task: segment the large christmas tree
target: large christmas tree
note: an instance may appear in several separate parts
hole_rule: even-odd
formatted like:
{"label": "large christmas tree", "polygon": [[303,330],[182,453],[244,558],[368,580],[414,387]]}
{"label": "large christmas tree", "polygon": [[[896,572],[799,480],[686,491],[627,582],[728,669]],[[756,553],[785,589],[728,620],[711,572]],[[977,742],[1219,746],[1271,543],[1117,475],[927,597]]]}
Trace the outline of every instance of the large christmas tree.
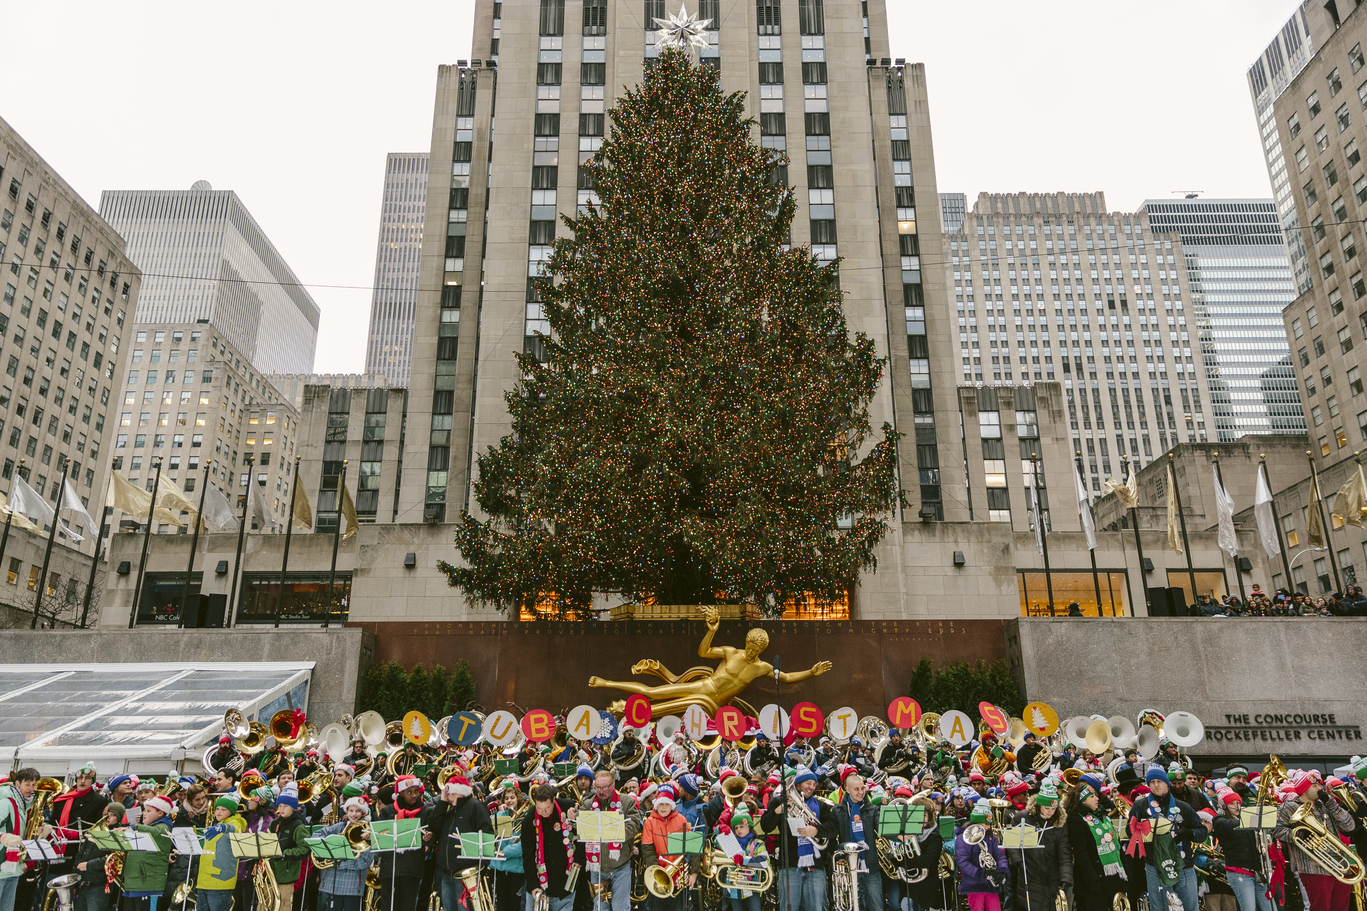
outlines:
{"label": "large christmas tree", "polygon": [[647,67],[644,81],[611,112],[612,133],[587,167],[601,202],[565,222],[574,234],[557,241],[539,290],[553,334],[544,340],[544,359],[519,355],[525,381],[506,394],[513,432],[479,457],[475,493],[486,518],[465,515],[455,541],[466,565],[439,564],[469,599],[507,608],[538,601],[565,617],[587,617],[593,591],[668,604],[742,602],[776,616],[788,597],[805,593],[838,599],[875,560],[874,551],[902,497],[895,475],[895,433],[886,423],[874,445],[867,411],[884,367],[871,338],[847,332],[835,263],[819,265],[806,248],[787,249],[796,206],[791,190],[773,179],[784,157],[751,141],[743,94],[722,95],[716,72],[671,49]]}

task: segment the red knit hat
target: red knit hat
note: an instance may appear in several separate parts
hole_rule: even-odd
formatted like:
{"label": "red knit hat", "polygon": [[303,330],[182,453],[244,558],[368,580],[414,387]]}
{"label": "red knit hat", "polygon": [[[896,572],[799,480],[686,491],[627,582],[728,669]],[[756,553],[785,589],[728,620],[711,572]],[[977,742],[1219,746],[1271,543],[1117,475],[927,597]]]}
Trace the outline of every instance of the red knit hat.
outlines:
{"label": "red knit hat", "polygon": [[1298,796],[1302,796],[1315,782],[1313,777],[1308,771],[1297,769],[1290,772],[1287,778],[1287,787]]}
{"label": "red knit hat", "polygon": [[1029,786],[1023,780],[1009,786],[1006,791],[1007,795],[1014,798],[1029,791]]}
{"label": "red knit hat", "polygon": [[844,764],[839,769],[839,776],[842,786],[849,776],[858,773],[857,768],[851,764]]}
{"label": "red knit hat", "polygon": [[1243,802],[1241,796],[1231,788],[1225,787],[1217,789],[1217,796],[1224,804],[1239,803]]}

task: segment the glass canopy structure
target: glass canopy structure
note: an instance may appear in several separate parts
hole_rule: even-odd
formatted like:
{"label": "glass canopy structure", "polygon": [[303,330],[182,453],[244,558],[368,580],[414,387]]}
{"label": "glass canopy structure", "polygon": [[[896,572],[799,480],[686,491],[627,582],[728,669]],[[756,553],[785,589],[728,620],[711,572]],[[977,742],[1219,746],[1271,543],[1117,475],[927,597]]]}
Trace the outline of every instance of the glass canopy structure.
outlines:
{"label": "glass canopy structure", "polygon": [[136,663],[0,665],[0,765],[8,758],[7,768],[36,767],[42,774],[61,777],[88,761],[96,762],[101,780],[121,772],[198,771],[198,760],[205,746],[219,737],[224,711],[237,707],[250,719],[265,721],[282,708],[306,709],[313,662],[263,663],[203,663]]}

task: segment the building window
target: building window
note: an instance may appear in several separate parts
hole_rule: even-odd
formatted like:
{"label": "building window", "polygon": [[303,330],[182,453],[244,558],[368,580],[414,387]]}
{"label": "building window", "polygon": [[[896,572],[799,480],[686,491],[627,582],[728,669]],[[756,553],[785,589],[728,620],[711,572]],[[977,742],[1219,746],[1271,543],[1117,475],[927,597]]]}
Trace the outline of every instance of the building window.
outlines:
{"label": "building window", "polygon": [[1307,104],[1310,118],[1313,119],[1321,112],[1321,106],[1319,101],[1317,92],[1312,92],[1307,99]]}

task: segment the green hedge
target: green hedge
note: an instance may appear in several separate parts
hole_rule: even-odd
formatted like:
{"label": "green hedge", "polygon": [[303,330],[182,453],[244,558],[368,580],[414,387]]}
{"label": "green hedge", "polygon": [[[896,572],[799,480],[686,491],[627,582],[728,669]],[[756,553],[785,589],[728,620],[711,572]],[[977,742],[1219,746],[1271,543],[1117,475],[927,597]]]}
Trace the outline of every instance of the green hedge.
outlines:
{"label": "green hedge", "polygon": [[930,658],[922,657],[912,675],[908,694],[918,702],[924,712],[943,713],[951,709],[958,709],[976,720],[979,716],[979,703],[985,701],[1000,707],[1010,716],[1019,717],[1027,702],[1021,695],[1014,676],[1005,659],[989,664],[979,659],[974,666],[962,661],[950,664],[937,671],[932,669]]}
{"label": "green hedge", "polygon": [[415,710],[422,712],[434,724],[443,717],[464,709],[476,699],[476,686],[466,661],[461,659],[452,671],[436,663],[429,669],[418,663],[408,672],[397,662],[380,662],[373,665],[363,678],[357,712],[376,711],[388,722],[402,719],[407,712]]}

